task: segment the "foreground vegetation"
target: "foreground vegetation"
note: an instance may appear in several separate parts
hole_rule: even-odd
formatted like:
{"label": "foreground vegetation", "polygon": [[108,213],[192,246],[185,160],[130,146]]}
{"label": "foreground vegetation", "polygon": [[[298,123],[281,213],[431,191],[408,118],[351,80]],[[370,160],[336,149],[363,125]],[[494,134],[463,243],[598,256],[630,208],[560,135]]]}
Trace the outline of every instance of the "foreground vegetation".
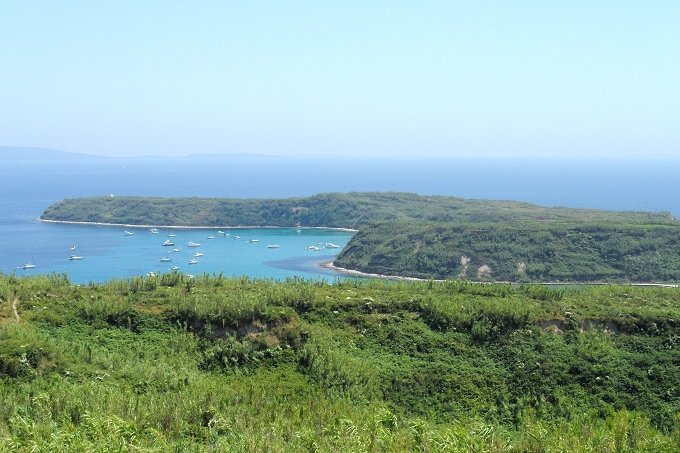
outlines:
{"label": "foreground vegetation", "polygon": [[423,282],[345,281],[334,284],[293,280],[281,283],[204,276],[193,279],[175,273],[85,286],[72,285],[62,276],[20,278],[0,276],[0,451],[515,451],[677,451],[680,444],[680,290],[610,286],[576,290],[556,290],[543,287],[455,282]]}
{"label": "foreground vegetation", "polygon": [[462,223],[383,222],[366,226],[356,234],[334,262],[338,266],[370,273],[428,278],[464,278],[476,280],[524,282],[675,282],[680,281],[680,225],[660,225],[592,223],[561,223],[517,222],[501,224]]}

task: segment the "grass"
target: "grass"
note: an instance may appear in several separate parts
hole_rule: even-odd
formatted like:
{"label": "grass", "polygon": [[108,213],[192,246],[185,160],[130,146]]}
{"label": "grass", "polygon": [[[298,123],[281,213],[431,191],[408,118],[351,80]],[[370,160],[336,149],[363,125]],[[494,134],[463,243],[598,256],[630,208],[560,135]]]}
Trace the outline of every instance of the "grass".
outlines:
{"label": "grass", "polygon": [[[335,284],[294,280],[282,282],[203,276],[191,280],[179,275],[150,277],[76,287],[60,276],[20,278],[0,275],[0,293],[19,297],[21,319],[3,322],[0,331],[0,451],[488,451],[492,452],[563,451],[677,451],[680,444],[680,343],[678,290],[616,286],[571,290],[448,282],[341,281]],[[560,321],[559,329],[545,329],[542,323]]]}

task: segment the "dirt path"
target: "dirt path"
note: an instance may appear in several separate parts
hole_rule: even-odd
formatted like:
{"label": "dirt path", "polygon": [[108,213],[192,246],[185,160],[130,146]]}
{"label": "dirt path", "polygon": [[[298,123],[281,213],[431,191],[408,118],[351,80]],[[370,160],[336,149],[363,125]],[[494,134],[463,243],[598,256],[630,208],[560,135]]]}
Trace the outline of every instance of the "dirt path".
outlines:
{"label": "dirt path", "polygon": [[20,301],[18,300],[20,299],[16,298],[11,302],[12,314],[13,318],[17,320],[17,322],[20,318],[20,317],[17,310],[17,303]]}

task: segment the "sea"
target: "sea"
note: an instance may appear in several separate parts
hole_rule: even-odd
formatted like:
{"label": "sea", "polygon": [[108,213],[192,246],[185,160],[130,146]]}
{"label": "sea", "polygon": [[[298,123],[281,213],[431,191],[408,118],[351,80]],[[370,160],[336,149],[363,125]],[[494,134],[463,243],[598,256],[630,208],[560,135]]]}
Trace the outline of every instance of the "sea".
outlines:
{"label": "sea", "polygon": [[[84,196],[121,195],[184,197],[272,198],[311,195],[324,192],[373,191],[411,192],[426,195],[448,195],[475,199],[518,200],[546,206],[665,212],[680,216],[680,159],[582,159],[402,157],[344,157],[306,156],[290,157],[237,155],[224,157],[145,158],[118,158],[87,160],[0,161],[0,273],[20,275],[65,273],[73,283],[104,282],[113,279],[171,271],[171,267],[179,267],[177,271],[193,275],[212,274],[281,280],[293,277],[334,281],[343,276],[319,265],[332,260],[352,236],[352,232],[320,229],[220,229],[179,229],[160,228],[156,234],[145,228],[44,223],[37,220],[45,208],[62,199]],[[201,243],[200,247],[190,248],[185,245],[190,241]],[[164,240],[171,240],[176,246],[162,247]],[[202,253],[195,264],[188,263],[198,252]],[[31,269],[21,269],[27,262],[36,266]],[[75,253],[81,260],[68,260]],[[325,247],[332,243],[339,248]]]}

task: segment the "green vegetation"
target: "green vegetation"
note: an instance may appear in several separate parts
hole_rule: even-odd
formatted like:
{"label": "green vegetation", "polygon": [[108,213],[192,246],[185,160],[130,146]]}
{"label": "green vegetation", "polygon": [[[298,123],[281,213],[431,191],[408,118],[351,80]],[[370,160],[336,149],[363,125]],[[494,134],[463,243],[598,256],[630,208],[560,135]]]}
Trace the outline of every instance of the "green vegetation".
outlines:
{"label": "green vegetation", "polygon": [[461,278],[486,281],[539,282],[667,282],[680,280],[680,224],[668,213],[622,212],[560,208],[546,208],[519,202],[476,200],[402,193],[349,193],[345,194],[324,194],[303,198],[255,200],[180,198],[102,197],[65,200],[48,208],[41,218],[50,220],[156,225],[217,226],[315,226],[357,228],[361,229],[335,261],[336,266],[371,273],[427,278]]}
{"label": "green vegetation", "polygon": [[291,226],[358,228],[375,221],[398,221],[479,222],[488,221],[497,222],[531,220],[536,221],[602,221],[624,223],[674,223],[670,213],[618,212],[582,209],[546,208],[521,202],[505,201],[469,200],[453,197],[427,196],[405,193],[330,193],[301,198],[275,199],[225,199],[193,198],[115,197],[97,197],[70,199],[59,202],[46,209],[41,218],[51,220],[151,225],[212,226]]}
{"label": "green vegetation", "polygon": [[680,434],[680,290],[618,286],[557,290],[539,286],[440,282],[345,281],[332,284],[294,280],[280,283],[204,276],[192,279],[174,273],[77,287],[58,275],[24,278],[0,276],[0,451],[478,451],[501,452],[587,451],[679,451]]}
{"label": "green vegetation", "polygon": [[334,262],[338,266],[372,273],[429,278],[454,278],[522,282],[536,281],[541,282],[593,282],[597,281],[634,282],[670,282],[680,280],[680,225],[660,225],[587,223],[573,224],[528,222],[497,224],[459,224],[400,222],[383,222],[366,226],[356,234]]}

